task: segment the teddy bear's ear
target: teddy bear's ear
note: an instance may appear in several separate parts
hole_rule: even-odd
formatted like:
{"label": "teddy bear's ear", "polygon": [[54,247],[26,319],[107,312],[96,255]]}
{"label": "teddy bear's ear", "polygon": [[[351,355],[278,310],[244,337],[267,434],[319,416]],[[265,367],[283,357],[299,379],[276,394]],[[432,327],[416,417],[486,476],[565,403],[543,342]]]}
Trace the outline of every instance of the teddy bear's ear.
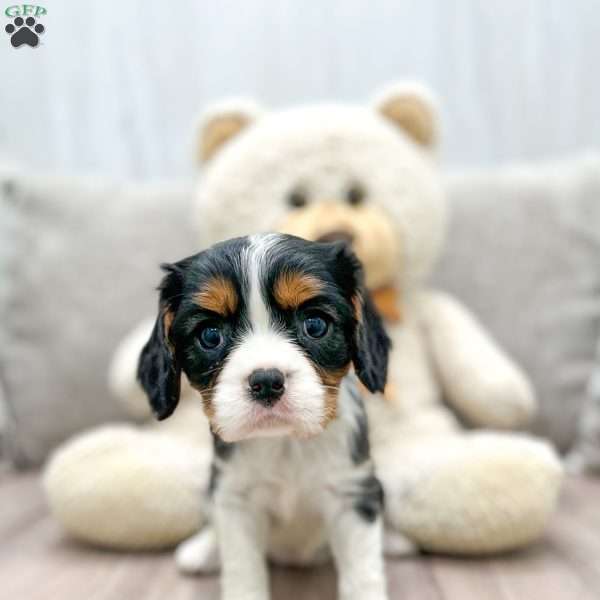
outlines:
{"label": "teddy bear's ear", "polygon": [[431,150],[436,144],[438,135],[438,123],[436,103],[432,93],[423,84],[413,83],[398,83],[390,85],[377,94],[374,99],[374,107],[383,117],[402,129],[415,141],[420,145]]}
{"label": "teddy bear's ear", "polygon": [[230,140],[236,136],[257,119],[261,111],[254,101],[237,99],[224,101],[211,107],[203,113],[199,120],[196,147],[197,159],[200,164],[207,162]]}

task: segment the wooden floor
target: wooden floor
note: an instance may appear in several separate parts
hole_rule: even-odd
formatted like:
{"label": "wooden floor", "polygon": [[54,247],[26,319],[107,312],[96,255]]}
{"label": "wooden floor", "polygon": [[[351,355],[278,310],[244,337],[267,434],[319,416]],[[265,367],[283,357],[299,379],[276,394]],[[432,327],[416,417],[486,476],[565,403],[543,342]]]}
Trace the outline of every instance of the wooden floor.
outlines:
{"label": "wooden floor", "polygon": [[[65,538],[45,511],[36,475],[1,474],[0,479],[0,600],[164,600],[190,600],[218,598],[218,581],[211,577],[184,577],[176,572],[170,553],[142,554],[119,554],[83,547]],[[567,482],[558,513],[545,540],[529,550],[498,558],[483,560],[465,560],[434,556],[424,556],[387,562],[387,569],[391,599],[453,600],[600,600],[600,480],[571,479]],[[316,570],[273,570],[273,598],[277,600],[334,600],[335,580],[330,567]]]}

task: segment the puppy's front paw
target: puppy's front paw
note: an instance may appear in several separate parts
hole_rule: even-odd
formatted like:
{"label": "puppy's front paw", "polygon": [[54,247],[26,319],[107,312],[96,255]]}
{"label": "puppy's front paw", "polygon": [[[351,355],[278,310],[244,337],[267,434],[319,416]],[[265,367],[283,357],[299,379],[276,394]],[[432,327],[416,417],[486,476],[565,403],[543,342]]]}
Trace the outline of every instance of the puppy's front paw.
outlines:
{"label": "puppy's front paw", "polygon": [[376,589],[374,590],[364,590],[356,591],[350,594],[346,593],[340,593],[338,597],[339,600],[389,600],[389,598],[386,589]]}
{"label": "puppy's front paw", "polygon": [[190,574],[197,573],[213,573],[219,570],[220,565],[216,533],[213,527],[209,525],[204,528],[200,532],[178,545],[175,552],[175,561],[178,568],[181,572]]}

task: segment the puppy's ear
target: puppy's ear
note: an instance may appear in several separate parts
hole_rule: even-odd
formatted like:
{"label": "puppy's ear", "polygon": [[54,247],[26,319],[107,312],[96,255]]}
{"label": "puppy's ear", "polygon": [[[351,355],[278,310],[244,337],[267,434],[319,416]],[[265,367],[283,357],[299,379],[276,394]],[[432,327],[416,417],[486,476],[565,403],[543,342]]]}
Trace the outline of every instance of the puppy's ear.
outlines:
{"label": "puppy's ear", "polygon": [[360,380],[371,393],[383,392],[387,379],[388,359],[391,342],[385,330],[380,316],[368,291],[364,287],[355,294],[353,301],[357,323],[355,337],[355,346],[353,354],[353,361],[356,374]]}
{"label": "puppy's ear", "polygon": [[384,328],[382,320],[364,283],[364,273],[360,262],[347,244],[339,242],[333,244],[336,257],[337,278],[353,305],[355,324],[352,341],[352,359],[356,375],[369,391],[373,393],[384,390],[387,378],[388,358],[391,342]]}
{"label": "puppy's ear", "polygon": [[143,348],[139,359],[137,375],[139,382],[147,395],[153,411],[157,419],[161,420],[166,418],[172,414],[178,404],[180,393],[181,368],[177,359],[175,349],[170,337],[172,323],[179,303],[182,287],[183,275],[185,263],[182,261],[172,265],[162,265],[161,268],[167,272],[159,287],[160,295],[158,316],[149,340]]}

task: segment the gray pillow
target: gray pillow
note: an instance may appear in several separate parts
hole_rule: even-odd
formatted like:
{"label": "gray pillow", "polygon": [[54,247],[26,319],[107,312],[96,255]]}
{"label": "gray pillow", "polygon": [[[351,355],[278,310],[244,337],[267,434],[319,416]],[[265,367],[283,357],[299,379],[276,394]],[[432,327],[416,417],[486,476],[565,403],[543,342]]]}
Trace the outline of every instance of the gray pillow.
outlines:
{"label": "gray pillow", "polygon": [[575,446],[568,458],[568,465],[571,471],[577,473],[585,472],[600,475],[600,341],[597,350],[596,364],[589,383],[587,400],[582,410],[579,422],[578,435]]}
{"label": "gray pillow", "polygon": [[533,166],[510,167],[493,170],[451,175],[447,181],[453,213],[445,254],[437,269],[434,283],[458,296],[473,310],[501,344],[525,369],[532,378],[539,398],[540,412],[533,430],[552,439],[562,451],[574,442],[579,414],[586,397],[586,385],[592,366],[600,319],[600,156],[589,156],[577,160]]}
{"label": "gray pillow", "polygon": [[160,261],[178,259],[195,251],[197,245],[186,217],[191,199],[191,186],[178,184],[119,184],[91,178],[63,178],[0,172],[0,311],[0,378],[6,397],[10,422],[4,437],[11,458],[18,466],[39,463],[53,447],[74,432],[108,420],[124,417],[123,411],[109,395],[106,382],[109,360],[118,342],[140,319],[154,313]]}
{"label": "gray pillow", "polygon": [[6,444],[6,439],[8,428],[10,423],[8,413],[8,407],[4,395],[4,391],[2,387],[2,382],[0,379],[0,465],[1,465],[5,454],[3,450]]}

